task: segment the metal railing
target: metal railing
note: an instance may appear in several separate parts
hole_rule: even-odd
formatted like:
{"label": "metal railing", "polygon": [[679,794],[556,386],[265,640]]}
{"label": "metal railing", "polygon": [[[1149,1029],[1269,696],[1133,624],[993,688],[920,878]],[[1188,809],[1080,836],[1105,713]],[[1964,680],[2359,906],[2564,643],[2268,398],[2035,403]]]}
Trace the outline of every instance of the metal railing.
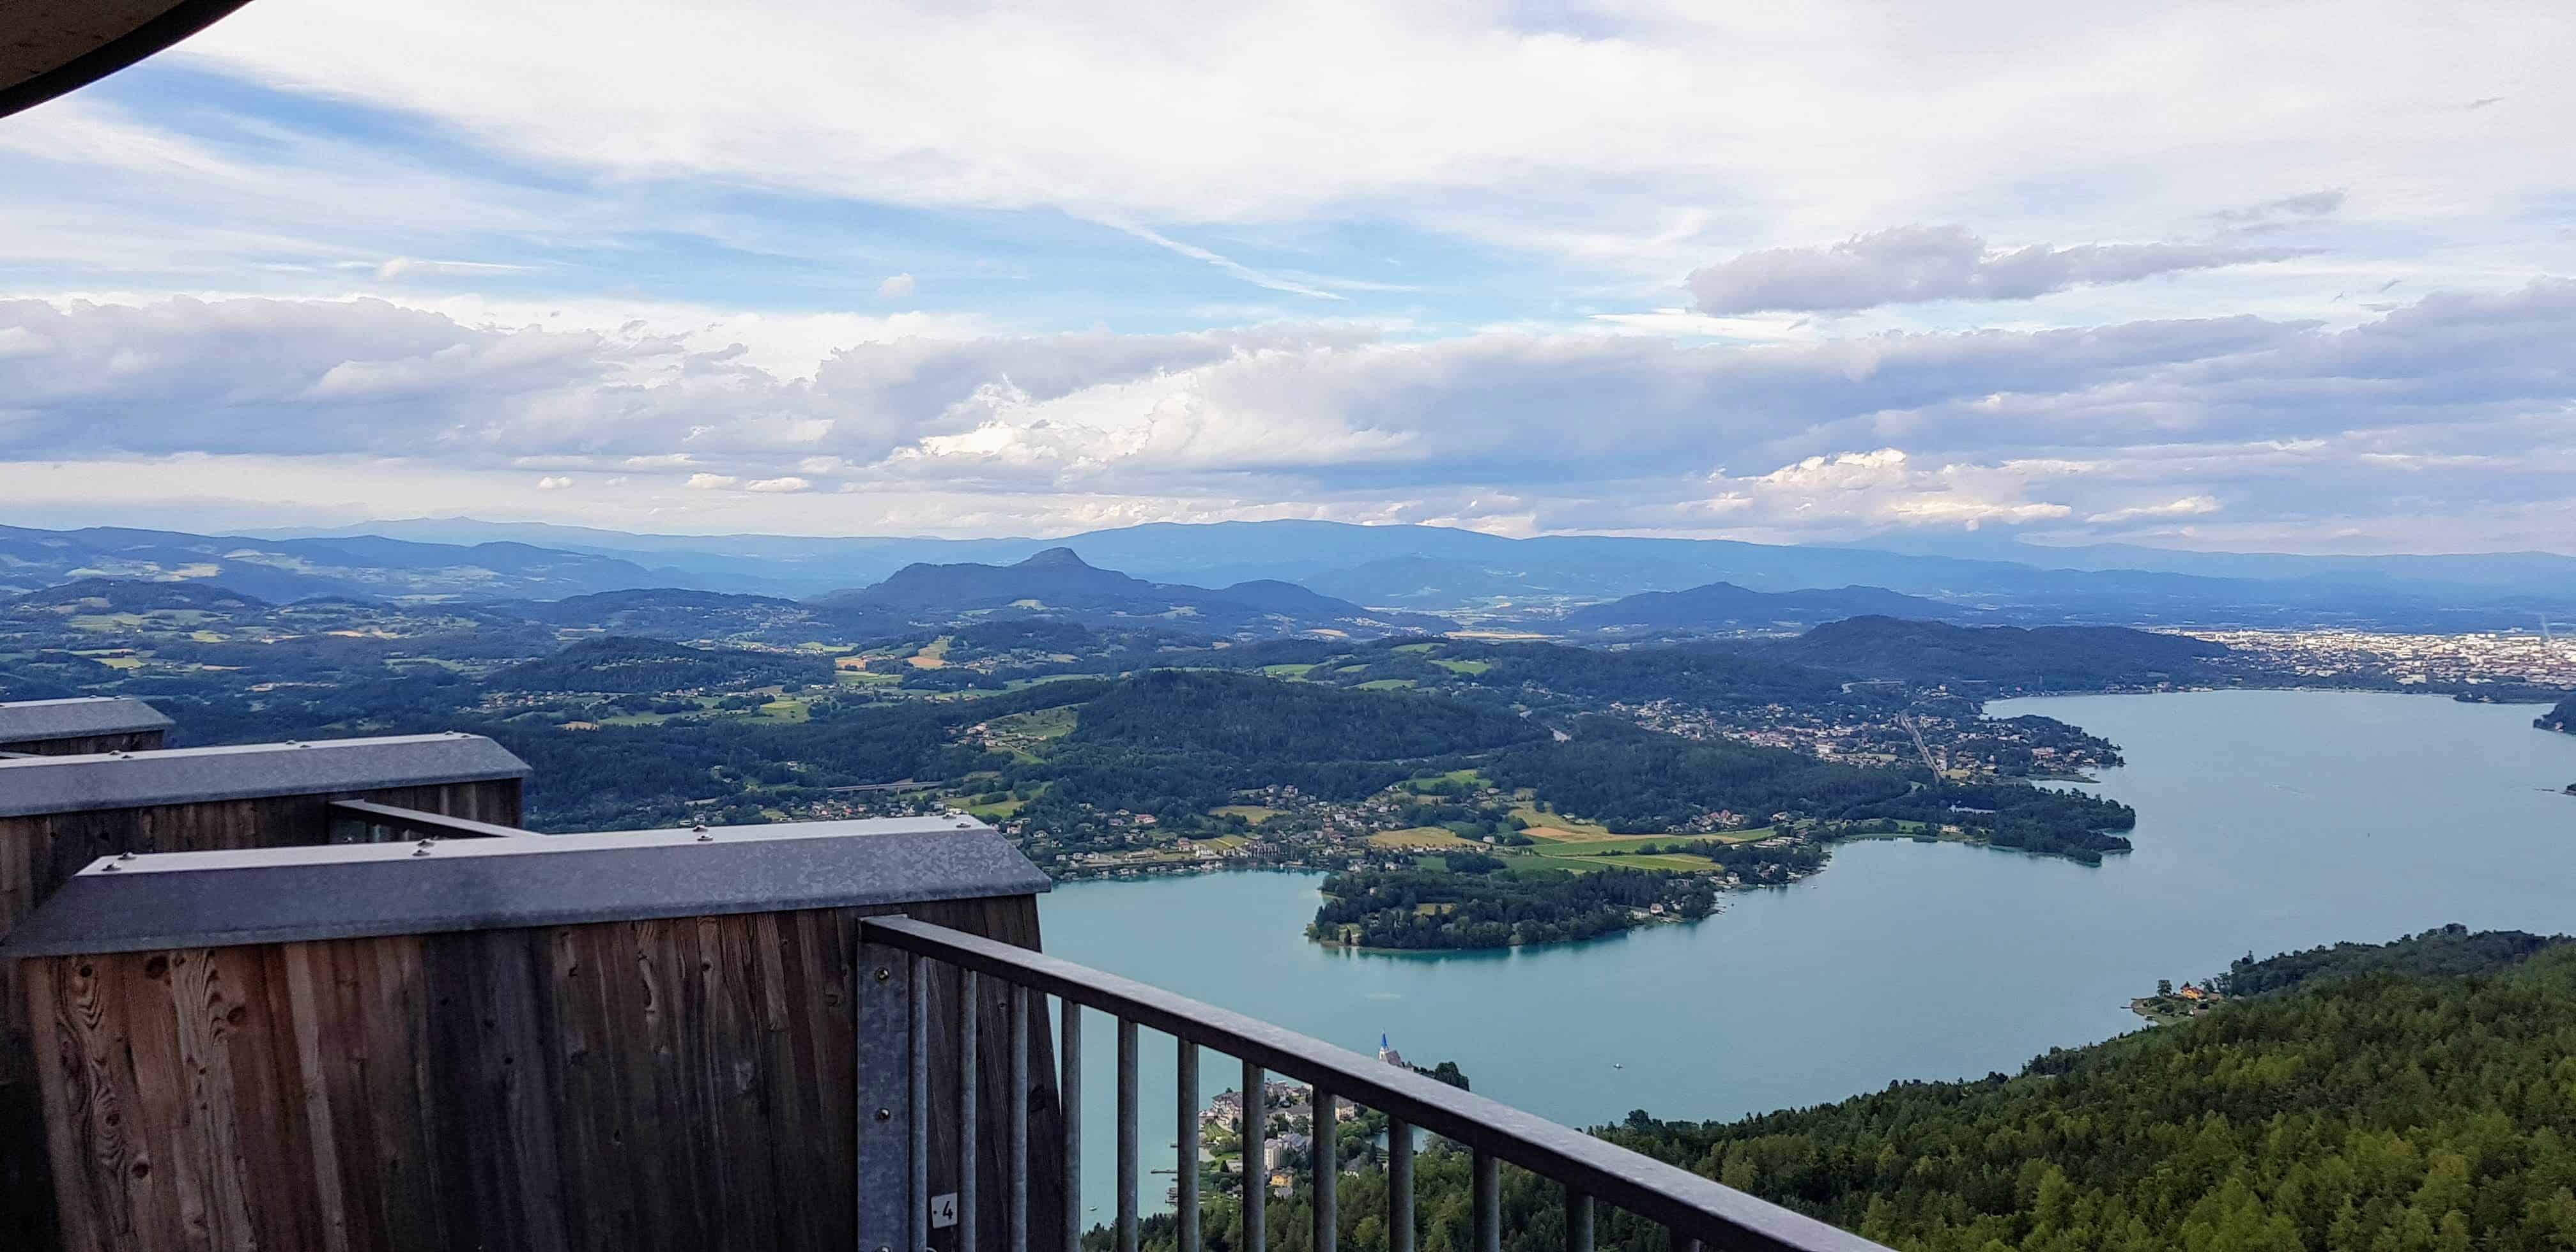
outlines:
{"label": "metal railing", "polygon": [[[995,1120],[975,1108],[981,1031],[979,978],[1005,984],[1010,1050],[1004,1161],[1007,1252],[1030,1252],[1029,1028],[1046,995],[1061,1000],[1060,1096],[1066,1252],[1080,1252],[1081,1128],[1081,1012],[1108,1012],[1117,1024],[1116,1250],[1135,1252],[1139,1238],[1137,1032],[1142,1027],[1172,1035],[1178,1044],[1176,1233],[1179,1252],[1200,1252],[1198,1054],[1203,1047],[1237,1057],[1242,1065],[1240,1252],[1262,1252],[1265,1241],[1266,1076],[1273,1073],[1311,1084],[1313,1252],[1337,1252],[1338,1104],[1345,1099],[1388,1116],[1388,1234],[1392,1252],[1413,1252],[1417,1232],[1412,1188],[1416,1130],[1457,1142],[1472,1153],[1473,1249],[1498,1252],[1502,1237],[1500,1164],[1507,1162],[1563,1185],[1567,1252],[1592,1252],[1597,1204],[1624,1210],[1668,1230],[1673,1252],[1760,1250],[1764,1252],[1885,1252],[1872,1242],[1600,1139],[1392,1065],[1232,1012],[1024,948],[903,917],[865,919],[859,939],[881,994],[862,993],[858,1023],[863,1041],[899,1027],[908,1039],[905,1075],[863,1047],[859,1079],[861,1247],[918,1251],[927,1248],[930,988],[935,965],[958,970],[954,1048],[958,1058],[955,1163],[959,1252],[977,1252],[978,1134]],[[899,1085],[904,1134],[893,1133]]]}

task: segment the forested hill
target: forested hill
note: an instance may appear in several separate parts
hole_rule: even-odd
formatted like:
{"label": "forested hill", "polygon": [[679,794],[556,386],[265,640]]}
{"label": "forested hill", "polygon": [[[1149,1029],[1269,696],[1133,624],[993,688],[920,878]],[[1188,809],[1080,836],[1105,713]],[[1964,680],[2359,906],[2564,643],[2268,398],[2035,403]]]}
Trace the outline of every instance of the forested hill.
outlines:
{"label": "forested hill", "polygon": [[2490,973],[2518,963],[2543,950],[2574,942],[2566,935],[2543,936],[2520,931],[2473,931],[2454,923],[2386,944],[2339,943],[2257,960],[2250,954],[2232,963],[2229,970],[2208,980],[2212,989],[2231,997],[2281,993],[2324,979],[2382,972],[2424,976],[2452,976]]}
{"label": "forested hill", "polygon": [[1716,629],[1771,626],[1784,622],[1819,622],[1872,614],[1904,618],[1952,619],[1976,614],[1933,600],[1868,586],[1774,592],[1759,592],[1724,581],[1678,591],[1642,593],[1572,611],[1563,619],[1567,626],[1586,630],[1625,627],[1660,629]]}
{"label": "forested hill", "polygon": [[1401,692],[1354,690],[1309,683],[1288,683],[1246,674],[1158,669],[1123,682],[1083,707],[1073,741],[1082,744],[1212,753],[1238,759],[1280,758],[1303,762],[1341,760],[1382,761],[1481,751],[1549,736],[1549,731],[1534,721],[1442,699]]}
{"label": "forested hill", "polygon": [[1982,681],[2030,689],[2082,688],[2186,680],[2197,674],[2201,661],[2226,653],[2224,645],[2189,637],[2114,627],[1965,627],[1935,622],[1864,616],[1819,626],[1797,637],[1761,645],[1761,654],[1858,677],[1932,681]]}
{"label": "forested hill", "polygon": [[[2017,1078],[1907,1085],[1837,1103],[1723,1124],[1663,1123],[1637,1113],[1608,1137],[1891,1245],[1923,1252],[2363,1249],[2536,1251],[2576,1245],[2576,945],[2557,946],[2487,976],[2406,974],[2403,955],[2386,968],[2229,1005],[2197,1019],[2039,1058]],[[2464,945],[2420,943],[2413,952],[2442,968]],[[1554,1203],[1527,1187],[1521,1204]]]}
{"label": "forested hill", "polygon": [[734,689],[781,684],[800,685],[832,681],[832,663],[827,657],[731,649],[703,649],[651,639],[614,636],[576,642],[552,656],[500,669],[488,681],[497,690],[618,693],[640,693]]}
{"label": "forested hill", "polygon": [[2576,697],[2571,697],[2560,702],[2552,709],[2534,722],[2536,728],[2562,733],[2576,734]]}

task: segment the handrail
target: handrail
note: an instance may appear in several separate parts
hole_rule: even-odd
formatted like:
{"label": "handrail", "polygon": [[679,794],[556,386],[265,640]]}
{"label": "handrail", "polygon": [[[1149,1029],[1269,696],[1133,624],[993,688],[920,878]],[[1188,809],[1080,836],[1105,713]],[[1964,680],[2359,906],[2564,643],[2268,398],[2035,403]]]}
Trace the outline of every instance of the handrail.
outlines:
{"label": "handrail", "polygon": [[335,800],[328,803],[333,816],[363,821],[370,825],[455,838],[542,838],[546,836],[524,829],[360,800]]}
{"label": "handrail", "polygon": [[1562,1183],[1572,1190],[1644,1217],[1715,1248],[1768,1252],[1885,1252],[1881,1245],[1571,1128],[1266,1022],[1034,951],[907,918],[877,917],[862,920],[862,939],[947,963],[1040,993],[1056,995],[1294,1078]]}

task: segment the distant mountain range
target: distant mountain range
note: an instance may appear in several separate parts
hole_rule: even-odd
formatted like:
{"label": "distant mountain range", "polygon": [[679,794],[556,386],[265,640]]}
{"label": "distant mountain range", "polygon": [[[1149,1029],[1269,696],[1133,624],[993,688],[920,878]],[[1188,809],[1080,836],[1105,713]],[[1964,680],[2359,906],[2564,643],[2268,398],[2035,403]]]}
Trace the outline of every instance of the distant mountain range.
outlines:
{"label": "distant mountain range", "polygon": [[[1978,555],[1610,536],[1510,538],[1451,528],[1289,521],[1129,526],[1057,539],[816,538],[767,535],[662,536],[550,525],[416,519],[319,532],[220,536],[110,528],[58,532],[0,527],[0,590],[29,590],[91,576],[215,581],[244,594],[283,601],[324,594],[402,597],[549,599],[653,587],[802,598],[882,583],[914,565],[1008,567],[1055,547],[1074,550],[1089,566],[1244,604],[1289,593],[1250,584],[1290,584],[1342,604],[1401,613],[1535,620],[1641,593],[1683,591],[1723,582],[1753,594],[1864,587],[1931,601],[1980,620],[2273,626],[2333,624],[2398,629],[2486,629],[2576,618],[2576,558],[2543,553],[2360,557],[2193,553],[2100,546],[2073,550],[1979,541]],[[1290,614],[1341,614],[1336,606],[1310,604]]]}
{"label": "distant mountain range", "polygon": [[199,535],[180,532],[119,528],[52,531],[0,526],[0,591],[30,591],[92,577],[157,581],[202,581],[265,600],[290,601],[328,595],[552,598],[613,589],[681,585],[706,588],[728,580],[702,573],[653,568],[618,556],[544,548],[506,540],[463,545],[409,541],[370,535],[305,539]]}
{"label": "distant mountain range", "polygon": [[1986,616],[1984,612],[1878,588],[1854,586],[1831,590],[1760,592],[1722,582],[1675,592],[1647,592],[1573,611],[1561,619],[1564,626],[1581,630],[1755,630],[1802,626],[1860,616],[1948,620]]}
{"label": "distant mountain range", "polygon": [[926,620],[953,618],[961,614],[1008,612],[1038,613],[1090,622],[1159,625],[1194,632],[1225,635],[1315,630],[1371,635],[1402,631],[1445,631],[1457,624],[1433,615],[1370,609],[1279,580],[1251,580],[1219,588],[1153,582],[1088,564],[1070,548],[1055,546],[1008,565],[969,563],[908,565],[874,586],[827,593],[813,603],[835,612],[873,612]]}

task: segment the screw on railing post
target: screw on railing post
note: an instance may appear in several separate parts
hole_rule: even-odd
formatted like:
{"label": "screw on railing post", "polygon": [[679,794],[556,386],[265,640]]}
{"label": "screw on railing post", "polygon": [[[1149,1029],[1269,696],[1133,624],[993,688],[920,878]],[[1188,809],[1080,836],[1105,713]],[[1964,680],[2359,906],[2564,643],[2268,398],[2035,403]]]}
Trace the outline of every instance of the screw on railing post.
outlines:
{"label": "screw on railing post", "polygon": [[1389,1252],[1415,1252],[1415,1206],[1413,1190],[1414,1128],[1405,1120],[1390,1116],[1388,1127]]}
{"label": "screw on railing post", "polygon": [[1117,1076],[1116,1141],[1116,1247],[1119,1252],[1137,1252],[1138,1228],[1138,1040],[1136,1023],[1122,1016],[1117,1022],[1116,1051]]}
{"label": "screw on railing post", "polygon": [[1200,1184],[1199,1049],[1197,1043],[1179,1039],[1176,1065],[1178,1117],[1176,1140],[1176,1194],[1175,1211],[1177,1252],[1201,1252],[1200,1211]]}
{"label": "screw on railing post", "polygon": [[1568,1185],[1565,1194],[1566,1216],[1565,1252],[1594,1252],[1594,1229],[1595,1207],[1592,1197]]}
{"label": "screw on railing post", "polygon": [[1264,1252],[1266,1237],[1265,1214],[1267,1172],[1264,1166],[1267,1113],[1263,1096],[1266,1074],[1261,1066],[1247,1059],[1242,1066],[1242,1097],[1240,1113],[1239,1142],[1242,1166],[1242,1183],[1240,1252]]}
{"label": "screw on railing post", "polygon": [[1313,1220],[1312,1252],[1337,1252],[1338,1226],[1337,1198],[1339,1172],[1336,1098],[1320,1081],[1310,1088],[1311,1157],[1313,1168],[1312,1216]]}
{"label": "screw on railing post", "polygon": [[1009,1032],[1011,1051],[1008,1067],[1011,1089],[1008,1106],[1009,1189],[1008,1196],[1008,1246],[1011,1252],[1029,1252],[1029,1215],[1028,1138],[1030,1087],[1029,1069],[1031,994],[1025,986],[1009,984]]}
{"label": "screw on railing post", "polygon": [[1063,1126],[1064,1195],[1063,1252],[1082,1252],[1082,1204],[1081,1199],[1082,1153],[1082,1009],[1069,995],[1061,1000],[1062,1050],[1059,1081]]}
{"label": "screw on railing post", "polygon": [[958,1252],[977,1252],[980,1218],[978,1176],[979,1137],[978,1132],[980,1072],[979,1010],[980,990],[978,973],[962,968],[959,973],[959,1120],[960,1154],[958,1192]]}
{"label": "screw on railing post", "polygon": [[1473,1194],[1473,1248],[1478,1252],[1500,1252],[1500,1219],[1498,1159],[1480,1148],[1474,1153],[1472,1162]]}

